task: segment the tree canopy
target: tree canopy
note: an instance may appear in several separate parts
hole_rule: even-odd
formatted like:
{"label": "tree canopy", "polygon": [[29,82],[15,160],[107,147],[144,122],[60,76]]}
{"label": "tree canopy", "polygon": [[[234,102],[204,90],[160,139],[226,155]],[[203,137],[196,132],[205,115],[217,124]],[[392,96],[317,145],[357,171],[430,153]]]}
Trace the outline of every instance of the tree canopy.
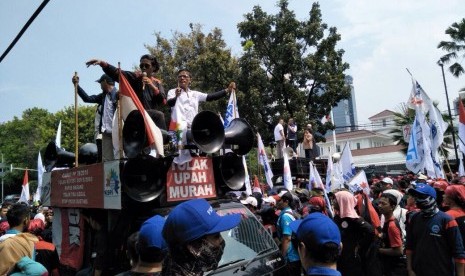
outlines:
{"label": "tree canopy", "polygon": [[455,22],[444,32],[451,37],[451,41],[441,41],[437,47],[449,53],[447,53],[439,59],[445,64],[453,63],[449,66],[449,70],[456,78],[465,73],[465,71],[461,63],[465,57],[465,17],[459,22]]}
{"label": "tree canopy", "polygon": [[336,48],[337,43],[341,38],[335,27],[329,27],[322,20],[320,7],[318,3],[313,4],[309,13],[309,19],[302,21],[297,20],[294,12],[288,9],[288,0],[278,1],[279,12],[275,15],[270,15],[263,11],[260,6],[255,6],[252,12],[245,15],[245,20],[238,24],[239,33],[243,39],[242,44],[245,52],[239,62],[241,70],[240,87],[248,99],[242,106],[264,137],[270,137],[273,128],[279,118],[285,118],[294,117],[296,122],[301,126],[311,123],[318,127],[318,131],[323,134],[333,125],[322,125],[320,119],[329,113],[332,107],[337,105],[339,101],[350,97],[350,89],[345,83],[345,71],[350,67],[342,58],[345,51]]}

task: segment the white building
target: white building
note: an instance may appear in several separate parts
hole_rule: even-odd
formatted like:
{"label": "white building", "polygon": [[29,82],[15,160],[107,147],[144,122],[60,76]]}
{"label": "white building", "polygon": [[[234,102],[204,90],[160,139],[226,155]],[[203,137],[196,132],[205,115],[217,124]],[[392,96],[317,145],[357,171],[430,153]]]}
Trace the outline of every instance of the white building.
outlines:
{"label": "white building", "polygon": [[[401,150],[403,146],[394,144],[390,131],[396,128],[394,121],[395,116],[393,112],[389,110],[385,110],[369,118],[371,124],[371,130],[364,129],[336,134],[336,152],[342,152],[344,146],[348,141],[354,160],[355,166],[360,167],[364,167],[370,165],[380,166],[387,165],[405,164],[406,155]],[[334,154],[334,142],[332,133],[327,133],[325,143],[318,143],[320,150],[320,159],[328,159],[330,150]]]}

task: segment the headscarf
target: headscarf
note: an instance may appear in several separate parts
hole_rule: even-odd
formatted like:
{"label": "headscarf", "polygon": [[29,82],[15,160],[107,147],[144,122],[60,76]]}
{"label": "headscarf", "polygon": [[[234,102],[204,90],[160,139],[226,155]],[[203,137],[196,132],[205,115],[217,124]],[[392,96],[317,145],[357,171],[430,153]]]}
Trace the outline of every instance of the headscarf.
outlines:
{"label": "headscarf", "polygon": [[352,218],[359,218],[359,216],[355,210],[356,204],[357,206],[357,201],[355,197],[350,192],[346,191],[340,191],[335,194],[337,202],[339,206],[339,215],[342,219],[347,217]]}

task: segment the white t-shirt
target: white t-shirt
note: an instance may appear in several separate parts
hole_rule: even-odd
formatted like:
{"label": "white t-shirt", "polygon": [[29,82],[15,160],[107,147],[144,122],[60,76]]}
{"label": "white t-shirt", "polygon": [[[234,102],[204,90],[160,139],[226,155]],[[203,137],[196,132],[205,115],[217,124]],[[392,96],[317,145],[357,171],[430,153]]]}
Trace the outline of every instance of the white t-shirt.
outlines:
{"label": "white t-shirt", "polygon": [[281,134],[281,131],[283,131],[283,126],[279,123],[278,123],[275,128],[274,131],[274,135],[275,141],[279,141],[284,139],[283,138]]}
{"label": "white t-shirt", "polygon": [[[199,102],[205,102],[208,94],[202,92],[190,90],[185,91],[181,88],[181,93],[176,100],[177,104],[181,104],[181,108],[184,118],[186,122],[189,129],[195,116],[197,115]],[[169,100],[176,97],[176,89],[172,89],[168,91],[167,100]],[[172,110],[173,112],[173,107]]]}

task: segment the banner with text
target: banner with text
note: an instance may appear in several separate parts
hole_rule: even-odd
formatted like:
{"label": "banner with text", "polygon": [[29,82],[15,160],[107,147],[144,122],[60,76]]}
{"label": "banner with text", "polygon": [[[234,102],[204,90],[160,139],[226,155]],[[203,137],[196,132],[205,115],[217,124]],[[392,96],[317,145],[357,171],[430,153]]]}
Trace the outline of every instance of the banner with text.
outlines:
{"label": "banner with text", "polygon": [[205,157],[197,157],[183,164],[176,164],[173,162],[171,167],[168,171],[167,176],[167,202],[182,201],[197,198],[209,198],[216,197],[216,193],[212,159]]}
{"label": "banner with text", "polygon": [[121,209],[121,190],[118,161],[112,161],[110,162],[94,164],[71,169],[52,171],[51,178],[51,206],[75,208],[93,208],[116,209]]}

